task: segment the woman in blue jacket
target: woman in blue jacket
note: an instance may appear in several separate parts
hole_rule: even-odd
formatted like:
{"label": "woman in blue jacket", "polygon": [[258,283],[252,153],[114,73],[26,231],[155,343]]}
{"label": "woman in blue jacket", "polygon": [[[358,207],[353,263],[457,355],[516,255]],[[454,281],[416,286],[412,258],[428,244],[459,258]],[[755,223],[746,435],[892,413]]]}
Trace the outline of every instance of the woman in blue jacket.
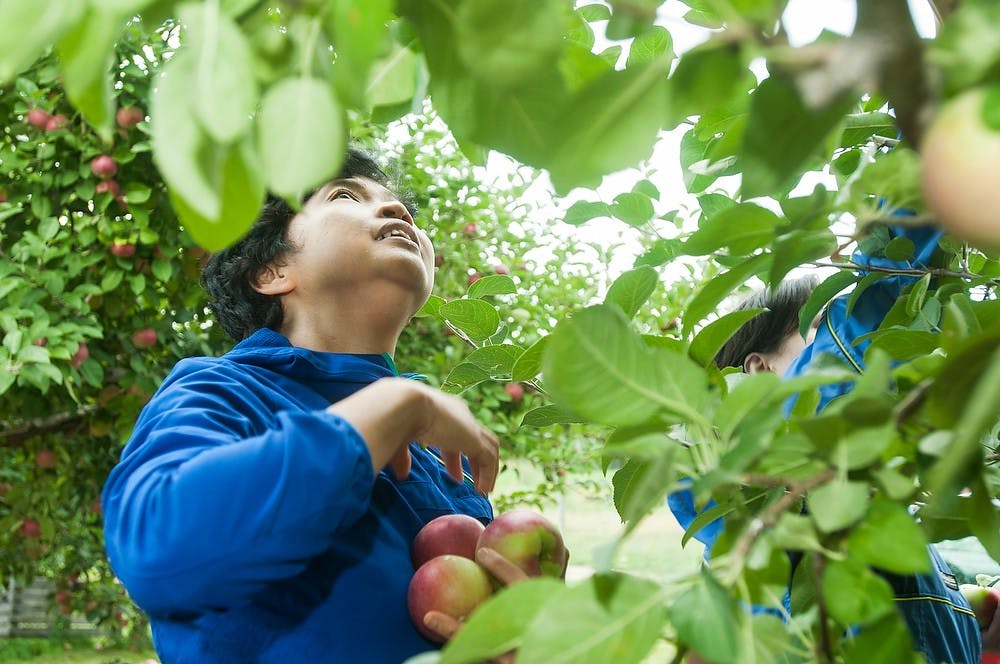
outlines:
{"label": "woman in blue jacket", "polygon": [[427,298],[433,284],[434,252],[428,237],[414,222],[414,210],[389,189],[389,180],[370,157],[351,149],[339,176],[310,195],[297,213],[281,200],[270,199],[252,229],[233,246],[210,257],[202,280],[213,299],[216,320],[239,343],[223,357],[198,357],[180,361],[142,412],[103,493],[106,545],[111,564],[133,599],[149,615],[156,648],[163,662],[398,662],[433,647],[414,627],[407,613],[406,592],[411,575],[410,542],[421,526],[436,516],[460,511],[488,523],[493,513],[486,496],[498,472],[498,439],[473,418],[463,400],[399,376],[392,358],[399,333]]}
{"label": "woman in blue jacket", "polygon": [[[799,334],[798,314],[816,284],[809,279],[786,282],[776,292],[760,291],[746,300],[740,308],[767,308],[766,312],[753,319],[736,333],[715,356],[718,367],[740,367],[747,374],[768,371],[790,378],[804,373],[814,361],[824,355],[831,355],[845,362],[860,373],[863,368],[863,356],[870,342],[856,340],[877,328],[906,285],[915,282],[916,276],[890,276],[872,284],[857,299],[851,313],[847,312],[848,295],[835,298],[817,320],[806,339]],[[897,606],[908,626],[916,650],[924,654],[929,662],[979,662],[983,641],[976,620],[947,565],[931,545],[929,550],[934,568],[931,573],[913,576],[882,573],[893,589]],[[912,259],[904,263],[874,257],[858,252],[851,258],[863,268],[928,268],[941,234],[932,228],[893,228],[888,229],[892,236],[905,235],[913,241],[915,249]],[[698,514],[690,491],[685,490],[669,495],[668,504],[681,525],[686,529]],[[824,384],[818,409],[850,390],[852,383]],[[696,536],[710,550],[722,529],[721,520],[704,527]],[[993,643],[997,629],[992,629],[986,646],[996,648],[1000,643]]]}

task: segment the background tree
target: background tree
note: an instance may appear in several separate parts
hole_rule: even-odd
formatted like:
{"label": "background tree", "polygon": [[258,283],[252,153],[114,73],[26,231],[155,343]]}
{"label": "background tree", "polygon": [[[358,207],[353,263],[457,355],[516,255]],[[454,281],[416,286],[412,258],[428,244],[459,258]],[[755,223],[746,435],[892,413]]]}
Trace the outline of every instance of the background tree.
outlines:
{"label": "background tree", "polygon": [[[694,478],[698,500],[714,497],[727,517],[721,553],[701,572],[662,583],[614,571],[614,546],[600,555],[595,578],[566,587],[531,581],[501,594],[470,620],[441,656],[444,661],[475,661],[517,645],[520,661],[637,661],[662,638],[716,661],[868,658],[873,643],[886,661],[907,658],[910,642],[886,592],[858,592],[878,585],[870,566],[906,574],[926,569],[925,543],[972,534],[1000,559],[995,456],[1000,373],[996,196],[1000,15],[992,1],[934,3],[942,22],[934,40],[919,37],[905,0],[860,0],[852,35],[824,34],[806,46],[791,46],[781,19],[785,1],[689,0],[684,21],[712,29],[707,41],[677,57],[669,30],[656,23],[659,0],[573,5],[565,0],[387,0],[50,2],[42,12],[27,0],[0,3],[0,73],[9,118],[2,157],[9,183],[4,221],[3,397],[12,465],[0,531],[24,553],[57,560],[55,526],[30,511],[47,500],[37,487],[64,482],[38,447],[64,427],[110,423],[103,445],[95,434],[94,489],[136,409],[168,364],[185,353],[216,349],[200,303],[181,295],[181,275],[196,272],[197,244],[212,251],[236,238],[252,220],[267,189],[292,198],[335,172],[349,126],[373,128],[430,103],[473,164],[495,149],[547,172],[558,194],[597,185],[603,175],[647,160],[660,131],[686,126],[680,160],[699,208],[657,211],[673,204],[642,179],[608,203],[585,195],[566,211],[569,224],[622,222],[646,233],[645,252],[604,294],[589,274],[561,271],[573,254],[569,240],[552,260],[487,273],[529,242],[510,212],[476,199],[473,170],[451,168],[454,145],[412,155],[413,163],[434,159],[466,184],[432,201],[443,234],[465,242],[444,258],[443,290],[425,307],[413,333],[455,334],[435,380],[478,401],[492,424],[514,429],[492,383],[511,380],[529,387],[525,424],[543,425],[543,440],[558,447],[568,424],[601,429],[604,467],[614,470],[615,501],[628,535],[682,475]],[[709,358],[746,317],[714,312],[751,278],[775,286],[796,267],[818,265],[833,271],[803,310],[803,326],[836,294],[900,272],[918,277],[873,336],[863,377],[836,365],[796,382],[755,375],[730,392]],[[952,230],[939,265],[859,276],[846,256],[858,242],[869,253],[906,261],[914,249],[879,230],[901,207]],[[788,574],[786,549],[806,552],[816,573],[803,580],[807,599],[792,631],[771,615],[745,615],[738,602],[776,603]],[[148,143],[115,134],[116,100],[149,108]],[[818,384],[855,380],[850,396],[818,414],[809,412]],[[664,292],[666,266],[696,262],[690,285]],[[141,27],[157,36],[130,61],[113,56]],[[796,187],[814,170],[835,180],[804,194]],[[795,393],[801,406],[786,422],[780,404]],[[414,180],[414,189],[437,196],[438,180]],[[841,641],[847,625],[863,626],[864,640]],[[129,88],[133,68],[156,76]],[[90,516],[91,551],[98,552],[97,517]],[[689,442],[671,436],[675,425],[685,425]],[[720,187],[721,176],[737,176],[738,188]],[[767,77],[754,75],[754,62],[766,63]],[[542,448],[522,438],[526,455]],[[595,31],[608,39],[597,53]]]}

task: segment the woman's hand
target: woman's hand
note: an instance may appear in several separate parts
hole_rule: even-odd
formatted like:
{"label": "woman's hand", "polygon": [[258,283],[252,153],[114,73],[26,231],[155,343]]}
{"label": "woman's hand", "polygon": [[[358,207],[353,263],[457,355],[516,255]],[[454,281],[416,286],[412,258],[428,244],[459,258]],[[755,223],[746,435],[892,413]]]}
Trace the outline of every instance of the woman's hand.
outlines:
{"label": "woman's hand", "polygon": [[464,454],[470,462],[474,484],[484,496],[492,490],[499,470],[499,439],[476,420],[463,400],[412,380],[400,378],[385,378],[330,406],[327,411],[340,416],[355,428],[367,444],[375,473],[388,464],[400,480],[405,479],[409,473],[411,462],[408,445],[412,441],[435,446],[440,450],[449,474],[459,483],[463,478],[461,458]]}

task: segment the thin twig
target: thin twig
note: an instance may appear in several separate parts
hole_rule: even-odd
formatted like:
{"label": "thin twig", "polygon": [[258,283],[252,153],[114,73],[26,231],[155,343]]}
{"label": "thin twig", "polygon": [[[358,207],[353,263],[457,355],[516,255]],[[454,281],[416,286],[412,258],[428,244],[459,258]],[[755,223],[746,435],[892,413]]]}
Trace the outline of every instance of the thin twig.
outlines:
{"label": "thin twig", "polygon": [[12,428],[0,431],[0,447],[11,447],[17,445],[34,436],[46,433],[69,430],[98,409],[98,404],[88,404],[75,411],[63,412],[45,417],[12,423]]}

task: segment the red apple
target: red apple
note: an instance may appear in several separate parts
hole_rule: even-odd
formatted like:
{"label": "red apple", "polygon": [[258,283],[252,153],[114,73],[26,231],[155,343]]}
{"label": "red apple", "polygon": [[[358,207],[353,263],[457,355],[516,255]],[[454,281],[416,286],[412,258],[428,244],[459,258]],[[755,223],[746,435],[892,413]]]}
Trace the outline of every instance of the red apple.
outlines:
{"label": "red apple", "polygon": [[466,224],[463,228],[463,233],[466,237],[470,238],[475,236],[478,232],[478,228],[476,224],[471,222]]}
{"label": "red apple", "polygon": [[36,339],[32,342],[34,346],[43,347],[47,346],[47,337],[41,337]]}
{"label": "red apple", "polygon": [[120,187],[116,180],[112,179],[104,180],[97,183],[95,187],[95,194],[109,193],[117,197],[121,192]]}
{"label": "red apple", "polygon": [[139,348],[148,348],[156,345],[158,340],[156,331],[148,326],[133,333],[132,338],[132,343]]}
{"label": "red apple", "polygon": [[483,277],[478,272],[474,272],[468,277],[467,281],[467,285],[470,286]]}
{"label": "red apple", "polygon": [[494,272],[499,275],[507,275],[510,273],[509,269],[505,266],[501,264],[497,264],[493,266]]}
{"label": "red apple", "polygon": [[0,482],[0,497],[1,497],[9,493],[13,488],[12,484],[8,482]]}
{"label": "red apple", "polygon": [[134,107],[120,107],[116,114],[116,118],[118,125],[124,128],[132,128],[145,119],[145,114],[141,109]]}
{"label": "red apple", "polygon": [[99,515],[103,515],[103,507],[100,498],[95,498],[90,505],[90,510],[94,513]]}
{"label": "red apple", "polygon": [[114,244],[110,247],[110,251],[114,256],[126,258],[131,257],[136,253],[136,246],[133,244]]}
{"label": "red apple", "polygon": [[492,595],[493,588],[489,575],[475,562],[459,555],[442,555],[428,561],[418,568],[410,582],[407,597],[408,607],[411,619],[420,633],[433,642],[440,643],[444,640],[425,626],[423,622],[424,616],[430,611],[439,611],[461,622],[480,604]]}
{"label": "red apple", "polygon": [[515,509],[499,515],[486,527],[477,544],[477,548],[486,547],[491,548],[518,566],[529,576],[548,576],[560,578],[564,575],[568,561],[568,554],[560,532],[552,523],[539,513],[526,509]]}
{"label": "red apple", "polygon": [[445,258],[444,254],[440,253],[436,253],[435,255],[434,266],[440,268],[444,264]]}
{"label": "red apple", "polygon": [[117,171],[117,162],[111,157],[107,155],[99,155],[91,160],[90,164],[92,172],[98,177],[107,179],[113,177]]}
{"label": "red apple", "polygon": [[30,539],[36,539],[41,537],[41,531],[40,524],[36,520],[29,518],[24,518],[20,527],[20,534],[24,537]]}
{"label": "red apple", "polygon": [[973,584],[963,584],[958,588],[968,602],[976,617],[980,629],[986,629],[990,624],[1000,602],[1000,590],[985,587]]}
{"label": "red apple", "polygon": [[56,467],[57,463],[57,457],[53,451],[46,449],[42,449],[37,452],[35,456],[35,462],[37,467],[44,469],[51,469]]}
{"label": "red apple", "polygon": [[85,343],[81,343],[75,353],[70,359],[70,363],[73,368],[77,368],[85,362],[89,357],[89,349]]}
{"label": "red apple", "polygon": [[7,190],[0,188],[0,203],[2,203],[7,202],[8,198]]}
{"label": "red apple", "polygon": [[33,108],[28,111],[26,118],[28,123],[40,129],[45,129],[51,117],[47,111],[39,108]]}
{"label": "red apple", "polygon": [[54,131],[62,128],[65,124],[67,120],[66,116],[60,114],[50,117],[45,126],[45,131]]}
{"label": "red apple", "polygon": [[1000,190],[995,183],[1000,173],[1000,131],[987,125],[982,118],[988,98],[986,88],[972,88],[946,102],[932,120],[921,141],[922,187],[927,204],[942,227],[961,239],[1000,246],[1000,219],[995,212],[1000,205]]}
{"label": "red apple", "polygon": [[524,387],[518,383],[512,383],[506,383],[503,388],[505,392],[509,395],[511,399],[515,404],[522,400],[524,393]]}
{"label": "red apple", "polygon": [[460,555],[474,561],[478,539],[484,530],[484,525],[473,517],[463,514],[448,514],[436,518],[424,525],[413,540],[411,553],[414,568],[418,568],[431,559],[446,554]]}

